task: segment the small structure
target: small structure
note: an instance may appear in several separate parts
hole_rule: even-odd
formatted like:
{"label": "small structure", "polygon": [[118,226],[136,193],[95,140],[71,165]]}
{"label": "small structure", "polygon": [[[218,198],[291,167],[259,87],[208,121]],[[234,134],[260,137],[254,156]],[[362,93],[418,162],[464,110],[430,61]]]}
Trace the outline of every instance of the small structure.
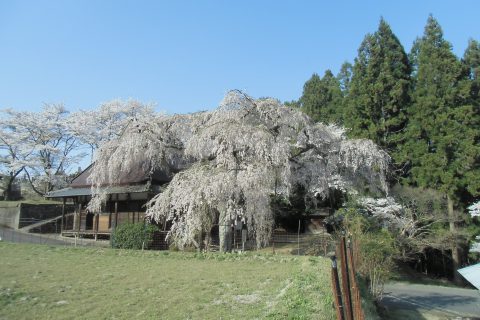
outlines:
{"label": "small structure", "polygon": [[459,273],[468,281],[479,290],[480,290],[480,263],[474,265],[472,265],[458,270]]}
{"label": "small structure", "polygon": [[[47,198],[63,199],[61,234],[67,236],[90,236],[96,239],[99,235],[109,237],[117,225],[128,222],[132,223],[143,222],[145,217],[145,203],[161,191],[162,185],[171,180],[163,171],[151,171],[141,163],[123,173],[119,183],[113,184],[106,184],[101,187],[108,196],[107,202],[103,204],[101,213],[92,213],[87,210],[87,206],[92,196],[92,189],[88,179],[92,171],[93,164],[86,169],[73,179],[69,187],[51,192],[46,195]],[[74,212],[66,212],[66,202],[74,203]]]}

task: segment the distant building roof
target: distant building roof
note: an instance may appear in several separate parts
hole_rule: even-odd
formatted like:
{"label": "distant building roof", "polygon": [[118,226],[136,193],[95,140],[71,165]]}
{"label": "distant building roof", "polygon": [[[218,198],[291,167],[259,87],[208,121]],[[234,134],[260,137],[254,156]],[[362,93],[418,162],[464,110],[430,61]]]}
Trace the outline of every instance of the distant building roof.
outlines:
{"label": "distant building roof", "polygon": [[468,281],[474,286],[478,289],[480,290],[480,263],[477,264],[473,265],[472,265],[458,270],[459,273]]}
{"label": "distant building roof", "polygon": [[[160,170],[150,170],[145,163],[139,163],[129,169],[131,170],[123,172],[115,183],[108,181],[101,187],[107,194],[139,193],[144,192],[151,192],[156,193],[160,192],[160,185],[170,181],[171,177],[164,171]],[[62,189],[49,192],[45,197],[48,198],[62,198],[78,196],[87,196],[92,195],[91,185],[88,180],[88,178],[92,172],[93,168],[93,164],[92,164],[74,178],[70,184],[69,187]]]}

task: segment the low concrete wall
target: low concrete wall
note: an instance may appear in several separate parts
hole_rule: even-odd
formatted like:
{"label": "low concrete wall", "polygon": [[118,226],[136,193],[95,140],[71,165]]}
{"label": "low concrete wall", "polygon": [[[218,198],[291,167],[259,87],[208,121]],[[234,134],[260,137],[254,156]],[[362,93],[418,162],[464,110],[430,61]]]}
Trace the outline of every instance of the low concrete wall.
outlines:
{"label": "low concrete wall", "polygon": [[[0,225],[6,226],[11,228],[18,229],[38,222],[42,220],[50,219],[62,215],[62,204],[31,204],[21,203],[15,207],[2,207],[0,202]],[[66,205],[66,213],[73,211],[73,206]]]}
{"label": "low concrete wall", "polygon": [[53,218],[62,215],[62,204],[57,205],[53,204],[40,204],[38,205],[21,203],[20,207],[20,216],[18,228],[21,228],[40,221],[41,220],[45,220]]}
{"label": "low concrete wall", "polygon": [[1,226],[5,226],[11,228],[18,228],[20,215],[20,205],[14,207],[8,206],[10,207],[2,207],[1,202],[0,205],[0,224]]}

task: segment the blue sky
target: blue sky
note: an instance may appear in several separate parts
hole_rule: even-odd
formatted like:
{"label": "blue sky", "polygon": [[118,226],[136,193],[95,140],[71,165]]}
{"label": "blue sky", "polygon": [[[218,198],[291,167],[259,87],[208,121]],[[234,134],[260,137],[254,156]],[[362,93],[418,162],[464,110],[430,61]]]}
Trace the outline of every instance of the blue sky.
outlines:
{"label": "blue sky", "polygon": [[0,108],[9,107],[22,110],[38,110],[43,103],[63,102],[69,110],[88,109],[115,98],[132,98],[157,103],[157,109],[173,113],[183,113],[214,108],[229,89],[242,89],[254,97],[271,96],[283,101],[296,99],[300,96],[304,82],[315,72],[322,74],[327,69],[337,72],[344,61],[352,62],[364,35],[375,31],[382,15],[408,51],[417,36],[421,35],[429,13],[433,14],[443,28],[445,38],[452,43],[454,52],[461,57],[469,38],[480,39],[480,1],[221,1],[71,1],[6,1],[0,1]]}

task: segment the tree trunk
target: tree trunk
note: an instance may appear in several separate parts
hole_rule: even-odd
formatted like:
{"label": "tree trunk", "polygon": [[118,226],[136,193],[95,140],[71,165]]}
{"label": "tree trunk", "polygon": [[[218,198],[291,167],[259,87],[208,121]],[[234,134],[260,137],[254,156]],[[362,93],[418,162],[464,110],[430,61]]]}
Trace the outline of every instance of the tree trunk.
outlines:
{"label": "tree trunk", "polygon": [[29,170],[25,170],[25,172],[31,187],[32,187],[33,191],[37,193],[39,195],[43,197],[45,194],[40,191],[35,187],[32,179],[28,171]]}
{"label": "tree trunk", "polygon": [[12,194],[13,180],[10,176],[9,179],[6,185],[6,189],[4,191],[4,199],[8,201],[14,200],[12,198],[13,195]]}
{"label": "tree trunk", "polygon": [[8,201],[12,201],[13,199],[12,200],[12,195],[11,186],[10,189],[7,185],[6,191],[5,189],[3,193],[4,200]]}
{"label": "tree trunk", "polygon": [[5,190],[3,195],[5,200],[9,201],[10,200],[19,200],[14,197],[13,187],[13,183],[18,175],[23,171],[23,168],[21,168],[21,169],[15,172],[16,173],[10,172],[10,176],[8,177],[8,181],[6,185],[6,190]]}
{"label": "tree trunk", "polygon": [[460,285],[463,283],[462,276],[456,271],[460,268],[461,262],[460,250],[457,238],[457,228],[456,224],[457,220],[457,215],[454,209],[453,201],[451,197],[447,194],[447,204],[449,224],[450,231],[452,234],[454,240],[453,241],[451,249],[452,251],[453,275],[453,280],[455,284]]}
{"label": "tree trunk", "polygon": [[230,220],[224,215],[226,214],[220,214],[219,225],[219,251],[222,252],[229,252],[231,249],[231,233]]}

